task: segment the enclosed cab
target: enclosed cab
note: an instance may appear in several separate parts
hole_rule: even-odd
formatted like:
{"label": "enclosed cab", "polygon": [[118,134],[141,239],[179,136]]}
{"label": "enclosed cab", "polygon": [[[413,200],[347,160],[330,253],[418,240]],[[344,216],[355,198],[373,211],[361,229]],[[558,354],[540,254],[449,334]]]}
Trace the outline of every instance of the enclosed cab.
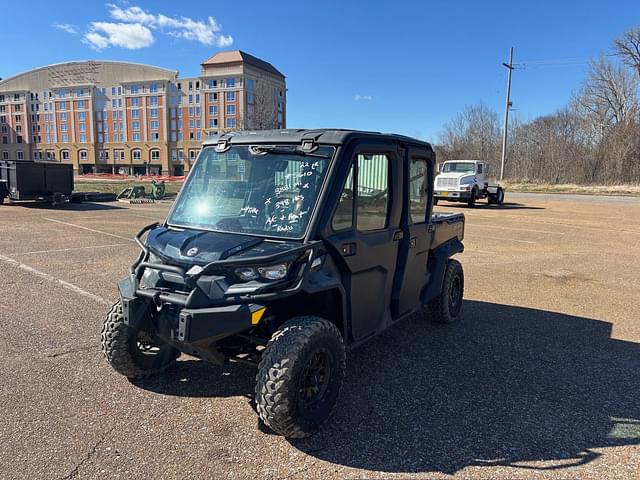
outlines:
{"label": "enclosed cab", "polygon": [[345,372],[345,352],[407,316],[417,313],[440,322],[453,322],[460,316],[464,285],[462,266],[450,257],[463,251],[464,216],[460,214],[432,215],[435,156],[430,144],[403,136],[343,130],[286,130],[228,134],[206,142],[165,222],[144,227],[136,238],[142,253],[118,286],[120,298],[105,318],[101,348],[115,371],[134,379],[163,371],[183,352],[216,363],[235,361],[257,366],[255,397],[256,411],[267,426],[284,436],[299,438],[311,434],[328,417],[335,404]]}
{"label": "enclosed cab", "polygon": [[502,204],[504,200],[504,191],[502,187],[497,185],[489,185],[488,181],[489,171],[489,165],[485,162],[478,160],[451,160],[443,163],[435,180],[434,193],[435,204],[440,200],[464,202],[473,207],[477,199],[486,198],[489,204]]}

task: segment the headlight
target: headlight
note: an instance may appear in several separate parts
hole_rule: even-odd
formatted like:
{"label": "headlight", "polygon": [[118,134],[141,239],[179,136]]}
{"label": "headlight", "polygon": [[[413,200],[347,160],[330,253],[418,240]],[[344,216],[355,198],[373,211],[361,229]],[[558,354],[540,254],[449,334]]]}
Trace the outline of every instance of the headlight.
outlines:
{"label": "headlight", "polygon": [[234,272],[242,281],[248,281],[255,280],[261,277],[267,280],[280,280],[286,278],[288,271],[288,263],[284,263],[263,267],[259,267],[255,268],[251,267],[244,267],[235,269]]}
{"label": "headlight", "polygon": [[235,270],[235,273],[241,280],[246,281],[254,280],[254,279],[258,278],[258,274],[254,268],[248,267],[244,267],[246,268],[239,268]]}
{"label": "headlight", "polygon": [[285,278],[287,274],[288,270],[288,264],[286,263],[264,267],[260,267],[257,269],[260,275],[264,278],[268,280],[279,280]]}

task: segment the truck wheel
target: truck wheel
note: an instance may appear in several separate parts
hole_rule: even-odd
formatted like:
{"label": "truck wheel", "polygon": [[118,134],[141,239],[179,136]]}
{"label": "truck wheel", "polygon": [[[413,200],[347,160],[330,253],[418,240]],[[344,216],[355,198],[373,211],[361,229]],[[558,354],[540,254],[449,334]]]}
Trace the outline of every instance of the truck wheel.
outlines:
{"label": "truck wheel", "polygon": [[475,206],[477,195],[476,189],[475,186],[472,190],[471,195],[467,202],[468,207],[472,208]]}
{"label": "truck wheel", "polygon": [[181,352],[169,345],[155,340],[145,331],[129,327],[124,321],[121,303],[117,302],[112,308],[105,319],[101,336],[102,350],[107,360],[114,370],[131,379],[140,379],[162,371],[175,361]]}
{"label": "truck wheel", "polygon": [[433,202],[434,205],[438,205],[438,200],[440,200],[436,197],[434,197]]}
{"label": "truck wheel", "polygon": [[329,321],[316,317],[294,317],[283,324],[273,335],[262,355],[256,380],[256,409],[262,421],[275,432],[288,438],[304,438],[314,433],[331,414],[338,397],[345,373],[345,348],[342,337],[337,327]]}
{"label": "truck wheel", "polygon": [[461,265],[457,260],[449,259],[447,263],[441,294],[429,303],[428,308],[428,313],[431,320],[438,323],[454,323],[458,318],[462,307],[464,288],[464,273]]}
{"label": "truck wheel", "polygon": [[496,203],[500,205],[502,205],[504,202],[504,191],[502,188],[498,188],[496,196]]}

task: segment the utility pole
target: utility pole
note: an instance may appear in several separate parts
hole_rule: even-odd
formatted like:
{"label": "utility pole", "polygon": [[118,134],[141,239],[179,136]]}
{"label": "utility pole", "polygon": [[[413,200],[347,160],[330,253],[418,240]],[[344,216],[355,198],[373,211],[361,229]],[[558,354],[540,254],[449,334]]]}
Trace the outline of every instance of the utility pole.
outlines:
{"label": "utility pole", "polygon": [[510,99],[510,92],[513,67],[513,48],[511,46],[509,56],[509,63],[503,63],[502,65],[508,69],[508,74],[505,107],[504,115],[503,136],[501,160],[500,180],[503,180],[506,155],[508,132],[508,120],[509,110],[512,105]]}

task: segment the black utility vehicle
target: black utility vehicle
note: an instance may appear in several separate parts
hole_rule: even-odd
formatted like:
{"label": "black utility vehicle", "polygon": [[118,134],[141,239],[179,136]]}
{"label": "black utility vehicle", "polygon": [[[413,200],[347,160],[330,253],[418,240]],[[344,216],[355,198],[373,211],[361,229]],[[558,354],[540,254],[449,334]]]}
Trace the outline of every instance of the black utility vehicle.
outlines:
{"label": "black utility vehicle", "polygon": [[236,361],[258,366],[255,394],[256,411],[267,426],[281,435],[299,438],[311,434],[329,416],[337,400],[345,372],[345,349],[359,344],[408,315],[424,310],[432,320],[449,323],[457,319],[462,303],[464,280],[461,264],[449,257],[463,251],[464,216],[460,214],[432,214],[435,154],[429,144],[404,136],[344,130],[286,130],[226,134],[205,144],[165,222],[146,226],[135,238],[143,251],[119,286],[120,299],[107,316],[102,335],[102,348],[112,368],[132,379],[162,371],[183,352],[216,363]]}

